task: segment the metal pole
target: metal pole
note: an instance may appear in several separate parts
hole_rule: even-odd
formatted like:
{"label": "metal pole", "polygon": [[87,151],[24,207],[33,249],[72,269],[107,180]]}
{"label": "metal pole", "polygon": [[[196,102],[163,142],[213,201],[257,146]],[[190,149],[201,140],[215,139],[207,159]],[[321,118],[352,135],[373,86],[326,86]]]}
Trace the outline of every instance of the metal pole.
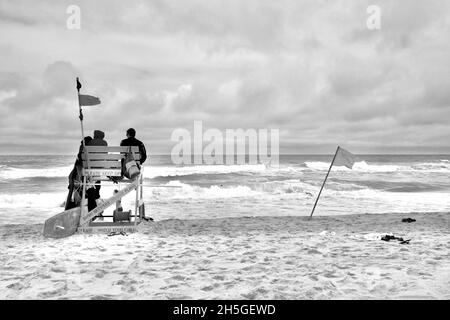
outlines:
{"label": "metal pole", "polygon": [[[82,151],[85,155],[86,162],[88,165],[88,169],[89,167],[88,156],[87,154],[84,136],[83,117],[81,105],[80,100],[80,96],[81,82],[80,84],[79,79],[77,76],[76,80],[77,86],[76,85],[78,97],[79,111],[79,116],[81,128],[83,150]],[[85,200],[86,194],[86,186],[88,181],[87,180],[85,175],[83,173],[83,186],[81,204],[81,216],[83,217],[85,213],[86,199]],[[81,159],[81,164],[83,167],[83,159]]]}
{"label": "metal pole", "polygon": [[336,157],[339,150],[339,146],[338,146],[335,153],[329,168],[323,183],[317,197],[313,208],[309,218],[312,219],[313,214],[316,206],[318,202],[320,196],[325,184],[330,172]]}
{"label": "metal pole", "polygon": [[81,85],[79,81],[79,80],[78,76],[76,79],[77,85],[78,98],[79,110],[79,116],[81,127],[82,141],[83,149],[83,151],[85,146],[84,135],[83,118],[82,110],[80,100],[80,93]]}
{"label": "metal pole", "polygon": [[77,86],[78,97],[79,109],[79,116],[81,127],[82,139],[83,151],[85,155],[85,158],[87,165],[88,170],[89,168],[88,153],[87,153],[84,136],[83,118],[82,107],[80,101],[80,91],[81,87],[82,87],[78,77],[76,78]]}

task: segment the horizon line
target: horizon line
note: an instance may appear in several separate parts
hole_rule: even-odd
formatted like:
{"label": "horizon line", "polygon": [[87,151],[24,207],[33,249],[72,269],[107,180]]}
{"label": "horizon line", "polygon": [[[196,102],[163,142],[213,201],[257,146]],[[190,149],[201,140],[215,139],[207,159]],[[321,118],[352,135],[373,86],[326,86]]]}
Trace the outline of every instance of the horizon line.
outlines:
{"label": "horizon line", "polygon": [[[74,156],[73,154],[57,153],[0,153],[0,156],[60,156]],[[403,155],[407,156],[408,155],[412,156],[425,155],[435,155],[450,156],[450,153],[351,153],[357,155]],[[293,155],[302,156],[325,156],[334,155],[334,153],[280,153],[279,156],[290,156],[288,155],[295,156]],[[171,156],[171,153],[155,153],[151,154],[147,153],[147,157],[156,156]],[[234,156],[243,155],[247,156],[254,155],[259,155],[257,154],[249,154],[234,154]],[[201,154],[191,154],[191,157],[197,155],[203,155]],[[223,156],[227,156],[227,154],[223,154]],[[268,155],[264,156],[272,157]]]}

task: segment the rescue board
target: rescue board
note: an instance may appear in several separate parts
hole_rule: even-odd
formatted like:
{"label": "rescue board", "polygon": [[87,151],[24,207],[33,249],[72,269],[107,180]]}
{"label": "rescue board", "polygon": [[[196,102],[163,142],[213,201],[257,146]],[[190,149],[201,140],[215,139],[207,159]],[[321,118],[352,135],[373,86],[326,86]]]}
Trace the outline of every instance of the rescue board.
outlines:
{"label": "rescue board", "polygon": [[45,237],[56,238],[61,238],[73,235],[76,231],[79,224],[81,209],[80,207],[76,207],[65,211],[58,214],[46,220],[45,222],[43,234]]}

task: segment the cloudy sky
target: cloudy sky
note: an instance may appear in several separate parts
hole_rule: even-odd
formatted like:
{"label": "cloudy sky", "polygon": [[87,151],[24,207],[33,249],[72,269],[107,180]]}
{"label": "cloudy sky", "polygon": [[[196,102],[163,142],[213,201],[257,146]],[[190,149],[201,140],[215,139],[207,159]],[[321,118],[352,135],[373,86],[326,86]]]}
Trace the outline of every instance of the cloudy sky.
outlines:
{"label": "cloudy sky", "polygon": [[[332,153],[338,143],[357,153],[450,153],[450,0],[415,1],[348,0],[336,1],[195,0],[103,1],[0,1],[0,153],[54,153],[75,154],[81,137],[74,77],[79,76],[83,85],[82,92],[101,97],[102,105],[85,108],[85,129],[89,134],[95,129],[103,130],[110,145],[117,145],[128,127],[136,127],[138,138],[144,141],[150,153],[169,153],[175,143],[170,140],[172,131],[180,127],[192,130],[194,120],[202,120],[205,128],[263,128],[280,130],[280,152],[285,153]],[[376,3],[381,9],[381,30],[369,30],[366,25],[367,7]],[[67,29],[67,7],[73,3],[81,8],[81,30]]]}

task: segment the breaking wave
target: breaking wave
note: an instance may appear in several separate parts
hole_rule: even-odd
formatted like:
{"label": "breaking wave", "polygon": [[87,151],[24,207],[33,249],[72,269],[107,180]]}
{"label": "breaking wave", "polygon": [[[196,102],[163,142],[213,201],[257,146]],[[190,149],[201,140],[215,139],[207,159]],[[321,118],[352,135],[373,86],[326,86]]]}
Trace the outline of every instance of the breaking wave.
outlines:
{"label": "breaking wave", "polygon": [[[243,172],[253,173],[265,171],[268,167],[264,164],[257,164],[253,165],[247,164],[249,165],[204,165],[179,167],[159,166],[149,166],[145,167],[144,176],[151,179],[157,177],[168,177],[183,176],[197,174],[223,174]],[[73,164],[69,166],[65,166],[50,168],[17,168],[5,166],[0,166],[0,179],[23,179],[37,177],[67,177],[73,168]]]}
{"label": "breaking wave", "polygon": [[50,168],[16,168],[12,167],[4,166],[0,168],[0,179],[20,179],[36,177],[67,177],[70,173],[74,165],[69,165],[71,166],[66,166]]}
{"label": "breaking wave", "polygon": [[171,181],[165,185],[171,187],[179,187],[177,188],[153,188],[151,195],[165,199],[211,199],[226,198],[249,197],[261,195],[261,192],[252,189],[248,186],[236,185],[238,186],[227,186],[227,187],[215,185],[208,187],[204,187],[187,184],[177,181]]}
{"label": "breaking wave", "polygon": [[[364,161],[356,162],[353,166],[352,170],[361,172],[402,172],[400,171],[410,172],[414,171],[421,172],[450,172],[450,162],[441,160],[440,162],[431,162],[403,165],[399,164],[397,165],[369,164]],[[313,170],[321,170],[321,171],[329,169],[330,163],[324,162],[319,162],[305,162],[306,167]],[[333,166],[333,171],[350,171],[350,169],[344,166]]]}
{"label": "breaking wave", "polygon": [[242,172],[261,172],[266,170],[267,166],[263,164],[258,164],[252,165],[249,164],[245,165],[199,165],[195,166],[173,167],[166,167],[154,166],[146,167],[143,175],[147,178],[164,177],[168,177],[205,174],[224,174]]}
{"label": "breaking wave", "polygon": [[47,192],[43,193],[32,193],[10,194],[0,194],[0,202],[3,208],[12,208],[16,209],[19,208],[42,209],[53,209],[61,211],[61,206],[65,199],[67,193],[65,192],[51,193],[53,192]]}
{"label": "breaking wave", "polygon": [[[193,175],[228,174],[232,173],[251,174],[263,173],[269,175],[286,174],[307,171],[324,171],[328,170],[330,163],[318,161],[309,161],[296,165],[273,167],[263,164],[223,165],[204,165],[182,166],[178,167],[174,166],[146,166],[144,173],[145,178],[150,179],[161,177],[173,177]],[[374,164],[361,161],[355,163],[352,170],[359,172],[409,172],[440,173],[450,173],[450,163],[447,159],[435,162],[412,163],[406,164]],[[37,177],[54,178],[67,177],[73,168],[73,165],[61,166],[50,168],[17,168],[6,165],[0,165],[0,179],[4,180],[36,178]],[[351,169],[341,166],[333,166],[333,171],[349,172]]]}

